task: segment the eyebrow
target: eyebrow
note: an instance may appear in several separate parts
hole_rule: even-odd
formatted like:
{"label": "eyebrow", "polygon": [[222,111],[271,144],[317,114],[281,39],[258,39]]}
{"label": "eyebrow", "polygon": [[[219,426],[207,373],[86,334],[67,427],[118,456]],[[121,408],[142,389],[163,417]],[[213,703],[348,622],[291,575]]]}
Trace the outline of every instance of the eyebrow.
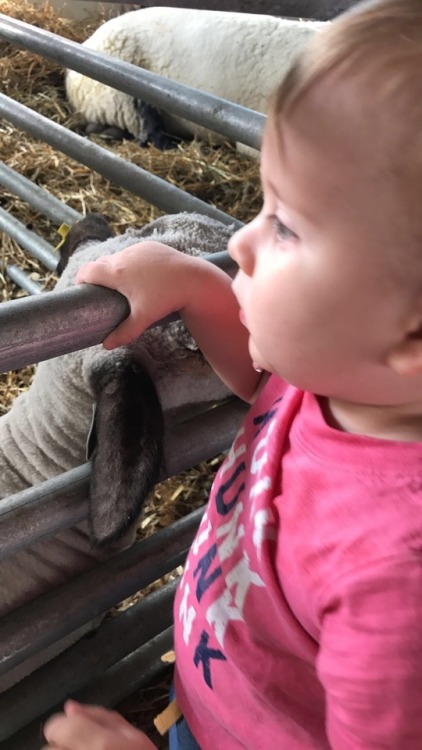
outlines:
{"label": "eyebrow", "polygon": [[264,185],[264,181],[261,173],[261,186],[264,191],[264,187],[266,187],[270,189],[279,201],[284,204],[284,202],[281,197],[274,184],[267,177],[265,180],[265,186]]}
{"label": "eyebrow", "polygon": [[[268,189],[269,188],[275,196],[277,200],[281,203],[284,208],[288,213],[292,212],[294,213],[298,213],[296,210],[287,204],[285,202],[279,193],[272,181],[268,179],[266,179],[265,183]],[[262,186],[264,189],[264,186],[262,182]]]}
{"label": "eyebrow", "polygon": [[[282,205],[288,214],[293,214],[292,219],[293,221],[296,216],[310,223],[315,223],[315,219],[307,213],[306,213],[300,208],[296,208],[285,202],[276,188],[273,182],[266,177],[265,183],[268,188],[272,191],[276,198]],[[264,186],[261,175],[261,179],[262,189]]]}

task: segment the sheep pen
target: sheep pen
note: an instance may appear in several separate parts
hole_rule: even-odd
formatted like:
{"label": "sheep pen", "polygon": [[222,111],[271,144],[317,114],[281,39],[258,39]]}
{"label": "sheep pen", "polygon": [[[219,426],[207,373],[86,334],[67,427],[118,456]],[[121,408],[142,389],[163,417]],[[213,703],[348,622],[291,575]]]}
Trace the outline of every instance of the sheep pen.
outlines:
{"label": "sheep pen", "polygon": [[[241,221],[248,221],[260,208],[261,195],[258,164],[247,156],[237,153],[233,145],[226,143],[216,147],[203,142],[180,143],[175,150],[162,152],[151,146],[144,150],[131,140],[115,144],[99,136],[91,136],[95,142],[200,198],[215,205]],[[0,124],[0,154],[3,162],[35,183],[45,187],[58,198],[81,213],[99,212],[105,215],[116,233],[122,233],[130,226],[139,227],[160,215],[160,211],[90,170],[2,120]],[[76,132],[83,132],[80,116],[71,112],[65,96],[64,71],[59,65],[3,42],[0,47],[0,70],[5,94]],[[166,526],[205,502],[219,459],[215,459],[158,485],[152,494],[138,531],[140,537]],[[84,41],[98,25],[98,21],[79,23],[59,17],[48,4],[37,8],[24,0],[3,0],[1,12],[76,41]],[[51,289],[56,280],[53,274],[23,252],[14,240],[3,233],[0,260],[1,302],[21,296],[23,292],[8,279],[5,273],[5,264],[16,263],[46,290]],[[1,207],[56,246],[60,239],[54,225],[40,213],[3,188],[0,200]],[[151,732],[151,718],[160,708],[160,701],[165,700],[167,686],[159,682],[126,703],[124,712],[130,720]],[[35,367],[27,367],[21,370],[0,375],[0,414],[6,413],[17,395],[28,388],[32,380]]]}

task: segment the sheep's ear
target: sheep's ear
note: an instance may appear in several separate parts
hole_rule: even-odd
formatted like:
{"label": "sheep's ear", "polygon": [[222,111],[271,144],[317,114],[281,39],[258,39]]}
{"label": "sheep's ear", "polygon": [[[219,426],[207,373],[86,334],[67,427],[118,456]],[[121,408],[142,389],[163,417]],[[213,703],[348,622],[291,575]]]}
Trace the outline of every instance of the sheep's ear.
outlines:
{"label": "sheep's ear", "polygon": [[77,250],[79,246],[89,241],[95,241],[102,242],[114,236],[106,218],[99,214],[94,213],[88,215],[79,221],[72,225],[64,240],[60,245],[60,259],[55,272],[60,276],[63,272],[72,254]]}
{"label": "sheep's ear", "polygon": [[114,544],[127,532],[133,528],[140,515],[148,494],[158,480],[162,464],[164,423],[161,405],[151,378],[130,353],[126,352],[118,361],[102,363],[91,375],[96,401],[96,407],[93,427],[94,431],[95,446],[92,456],[92,473],[90,485],[90,519],[93,542],[99,546]]}

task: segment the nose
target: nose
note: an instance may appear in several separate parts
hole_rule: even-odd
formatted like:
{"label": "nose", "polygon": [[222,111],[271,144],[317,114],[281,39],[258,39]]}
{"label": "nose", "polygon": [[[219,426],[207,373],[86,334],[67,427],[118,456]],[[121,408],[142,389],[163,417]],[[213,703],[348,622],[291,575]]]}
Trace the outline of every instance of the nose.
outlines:
{"label": "nose", "polygon": [[237,263],[241,271],[250,277],[253,272],[255,259],[253,237],[254,234],[253,221],[240,229],[230,238],[228,245],[228,251],[230,255]]}

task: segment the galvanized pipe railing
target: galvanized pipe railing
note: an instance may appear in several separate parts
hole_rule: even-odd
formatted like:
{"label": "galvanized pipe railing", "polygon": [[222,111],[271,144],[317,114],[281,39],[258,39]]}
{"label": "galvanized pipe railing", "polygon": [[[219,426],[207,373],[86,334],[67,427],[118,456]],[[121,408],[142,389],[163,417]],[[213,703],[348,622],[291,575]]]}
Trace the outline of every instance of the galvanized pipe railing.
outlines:
{"label": "galvanized pipe railing", "polygon": [[[169,667],[159,658],[173,647],[173,628],[169,627],[125,657],[97,677],[85,687],[76,690],[71,696],[84,703],[106,706],[114,706],[127,697],[134,694],[139,688],[149,684],[161,672]],[[0,750],[37,750],[43,744],[39,728],[51,714],[62,710],[63,704],[54,692],[58,674],[63,678],[64,673],[60,656],[37,672],[41,676],[47,709],[29,723],[25,722],[19,710],[22,706],[22,714],[28,717],[28,710],[33,714],[31,709],[33,690],[38,694],[40,682],[36,681],[33,688],[26,678],[14,689],[14,713],[17,714],[15,722],[8,721],[5,731],[9,730],[10,735],[4,742],[0,742]],[[71,653],[75,662],[81,665],[78,648],[73,647]],[[64,697],[70,696],[68,691]]]}
{"label": "galvanized pipe railing", "polygon": [[[57,225],[66,222],[71,225],[82,218],[82,214],[67,206],[44,189],[35,185],[29,180],[5,165],[0,163],[0,182],[12,192],[28,202],[31,206],[41,211]],[[27,228],[24,224],[0,207],[0,230],[5,232],[14,239],[34,257],[51,270],[55,270],[59,258],[54,253],[54,247]],[[31,294],[37,294],[42,291],[41,287],[30,279],[28,275],[16,266],[8,266],[6,270],[11,279]],[[234,266],[226,253],[222,251],[221,255],[217,254],[209,258],[228,271],[233,271]],[[219,219],[240,226],[241,224],[226,214],[220,213]],[[201,213],[206,213],[210,206],[200,201],[200,207]],[[190,197],[184,193],[188,201]]]}
{"label": "galvanized pipe railing", "polygon": [[[129,314],[129,305],[125,297],[118,292],[104,287],[84,284],[61,291],[54,291],[41,295],[5,302],[0,305],[0,372],[16,369],[54,357],[98,344]],[[236,266],[226,251],[204,257],[208,260],[232,275],[236,272]],[[158,325],[177,319],[177,314],[172,314],[154,325]]]}
{"label": "galvanized pipe railing", "polygon": [[0,207],[0,230],[6,233],[12,238],[33,257],[42,263],[49,270],[55,270],[58,262],[58,257],[54,253],[54,248],[35,233],[27,228],[24,224]]}
{"label": "galvanized pipe railing", "polygon": [[70,68],[122,91],[138,99],[142,99],[158,108],[167,111],[215,131],[233,141],[239,141],[256,149],[260,148],[262,130],[265,122],[265,116],[241,106],[174,81],[108,55],[86,48],[79,44],[52,33],[0,14],[0,38],[60,63],[65,67]]}
{"label": "galvanized pipe railing", "polygon": [[[79,523],[88,517],[89,484],[91,473],[91,463],[86,463],[35,486],[2,500],[0,504],[0,561],[41,540],[58,533]],[[164,443],[165,469],[161,471],[159,481],[178,474],[201,462],[221,453],[229,448],[248,407],[245,403],[234,398],[167,430]]]}
{"label": "galvanized pipe railing", "polygon": [[4,372],[100,343],[115,326],[129,314],[129,306],[126,298],[117,292],[102,287],[89,285],[81,285],[61,292],[54,291],[41,295],[4,302],[0,306],[0,370]]}
{"label": "galvanized pipe railing", "polygon": [[70,225],[83,218],[83,215],[64,203],[46,190],[24,176],[20,174],[5,164],[0,162],[0,184],[12,193],[20,198],[33,208],[49,218],[54,224],[58,226],[64,222]]}
{"label": "galvanized pipe railing", "polygon": [[25,661],[99,616],[106,612],[118,602],[132,595],[175,568],[183,562],[191,544],[204,509],[200,508],[195,511],[129,548],[115,557],[103,561],[94,567],[0,618],[0,675],[4,675]]}
{"label": "galvanized pipe railing", "polygon": [[[46,190],[6,165],[0,162],[0,184],[14,195],[18,196],[29,205],[47,217],[58,226],[63,223],[72,224],[83,218],[83,215],[65,204]],[[43,255],[45,251],[54,265],[51,265],[52,270],[57,263],[57,256],[53,256],[53,248],[43,241],[34,233],[27,229],[25,225],[0,208],[2,219],[0,229],[13,238],[24,248],[32,254],[31,249],[34,245],[41,249],[41,254],[33,255],[43,262]],[[16,265],[7,265],[5,270],[8,277],[18,286],[31,295],[40,294],[43,290],[41,286],[30,278],[28,274]]]}
{"label": "galvanized pipe railing", "polygon": [[[57,657],[52,664],[47,664],[0,696],[0,714],[2,718],[0,725],[0,740],[7,738],[12,733],[52,707],[60,701],[64,701],[69,694],[74,694],[132,652],[136,651],[142,643],[146,642],[171,626],[173,602],[177,581],[172,581],[123,612],[103,623],[99,629],[88,639],[83,639]],[[91,596],[96,597],[95,589]],[[196,524],[200,521],[197,515]]]}
{"label": "galvanized pipe railing", "polygon": [[52,121],[29,108],[0,93],[0,115],[18,127],[28,132],[69,156],[91,168],[132,193],[139,196],[168,213],[184,211],[197,212],[208,215],[226,224],[242,225],[227,214],[211,205],[206,203],[175,186],[141,168],[134,165],[110,151]]}
{"label": "galvanized pipe railing", "polygon": [[29,275],[25,273],[22,269],[15,265],[6,265],[6,273],[9,278],[18,286],[31,295],[41,294],[43,290],[41,286],[32,280]]}

